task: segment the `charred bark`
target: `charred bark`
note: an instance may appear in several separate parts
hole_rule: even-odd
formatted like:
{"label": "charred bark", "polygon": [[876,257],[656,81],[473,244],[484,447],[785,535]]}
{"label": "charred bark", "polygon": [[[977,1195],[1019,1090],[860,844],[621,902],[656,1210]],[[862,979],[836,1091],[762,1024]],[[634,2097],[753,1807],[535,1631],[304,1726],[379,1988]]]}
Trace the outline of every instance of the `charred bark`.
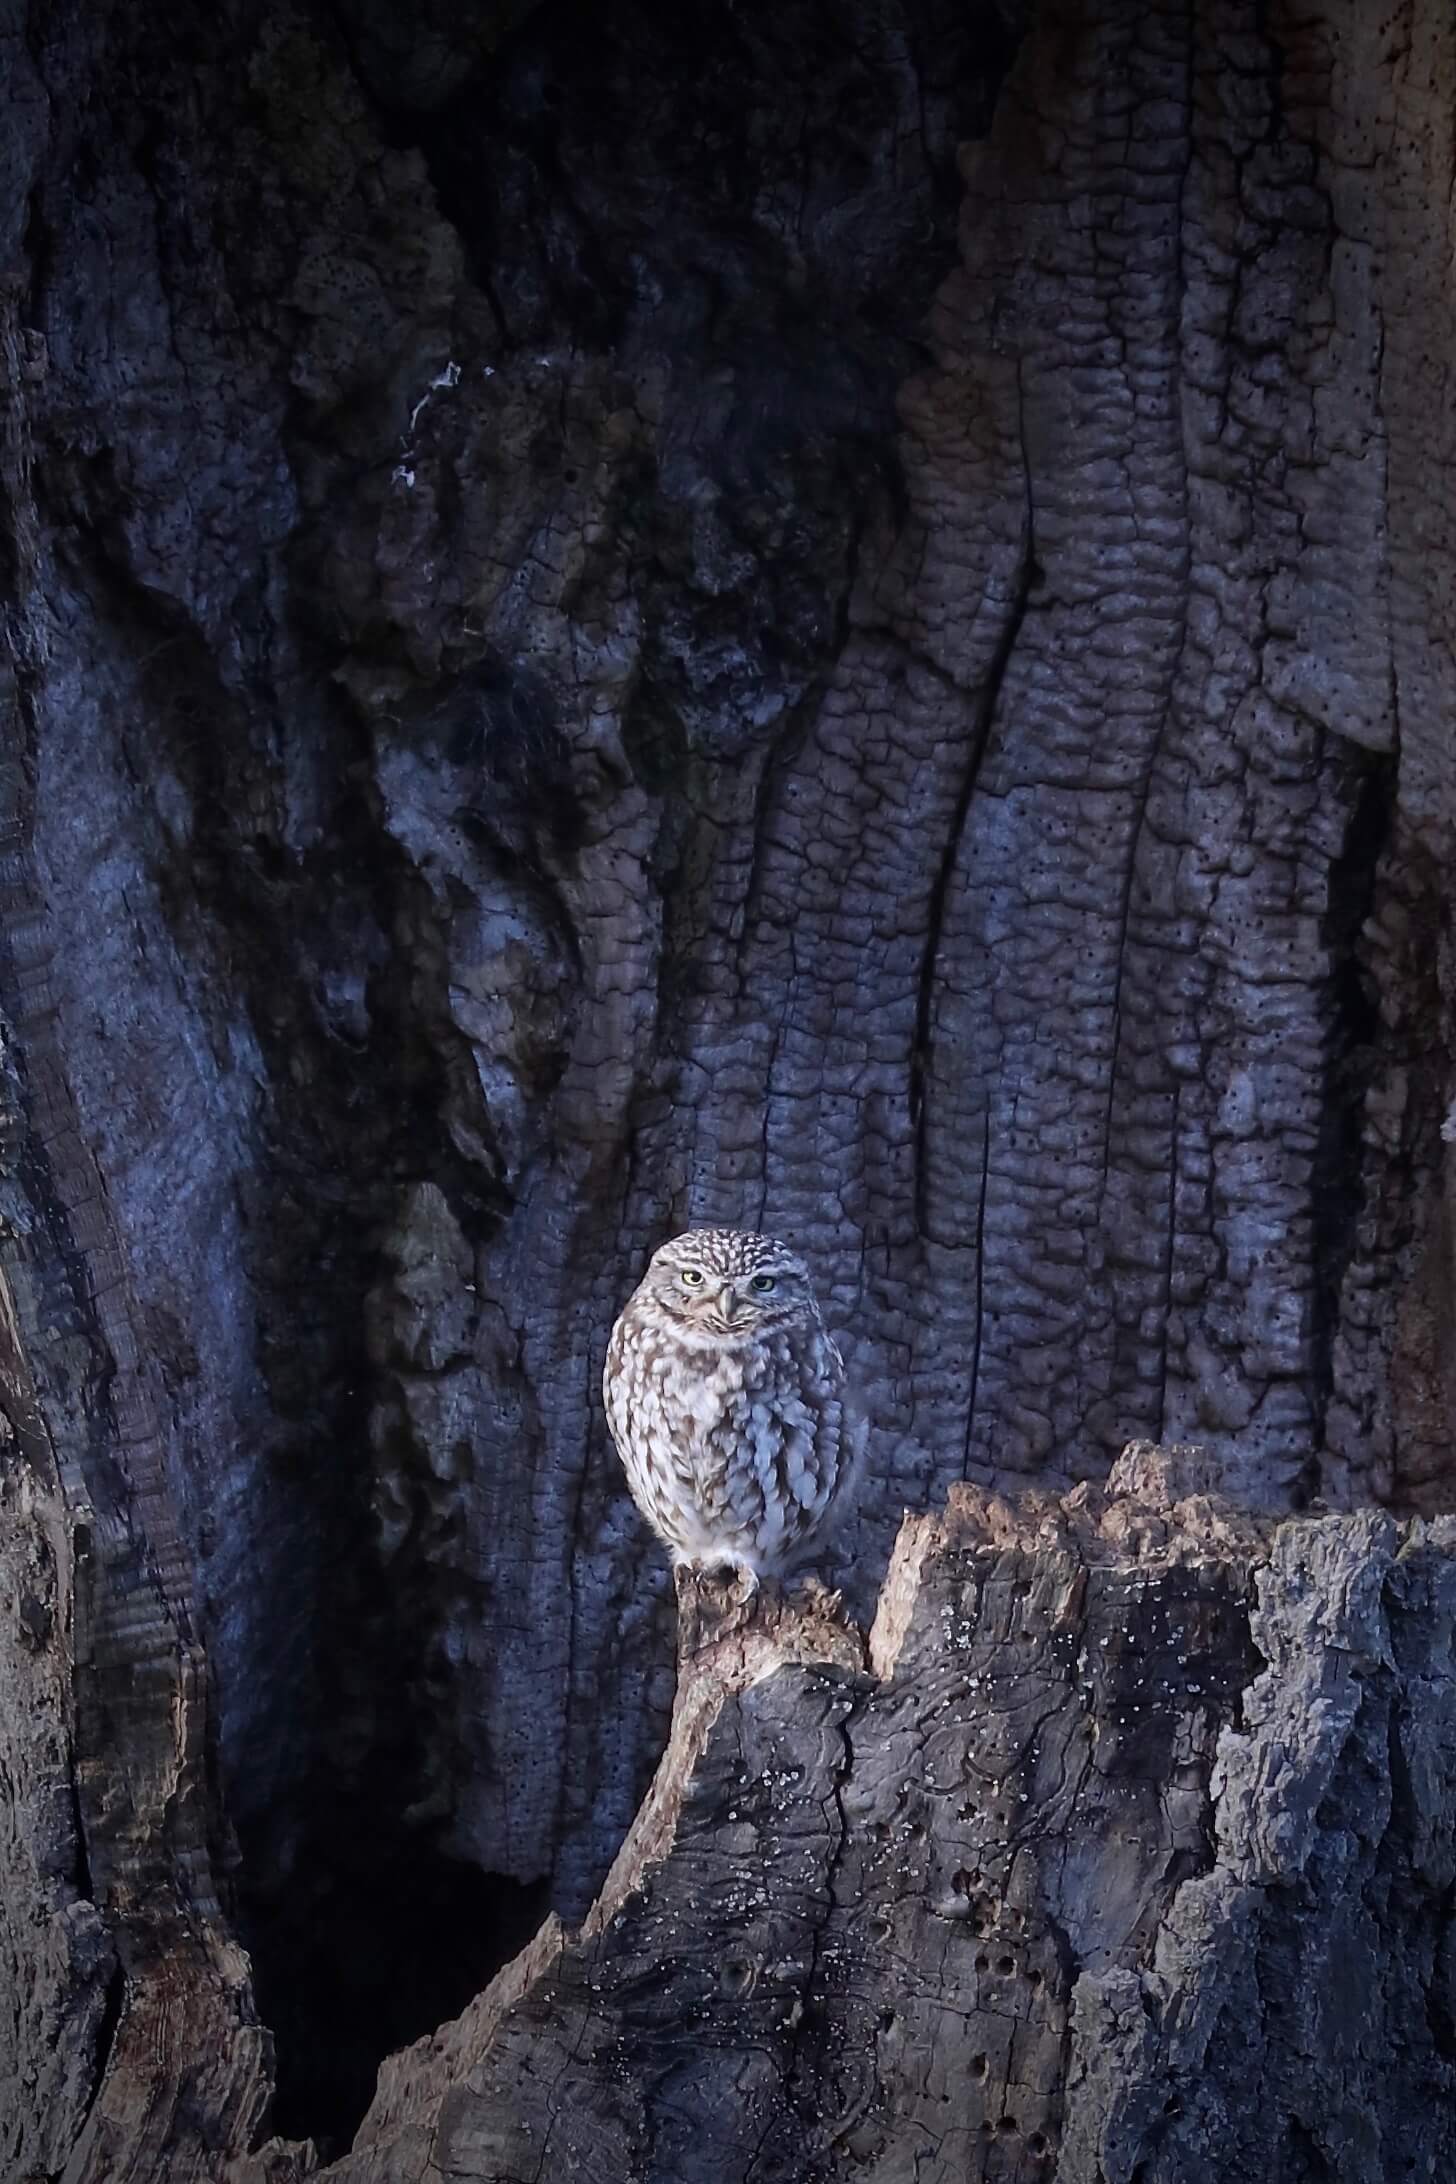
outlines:
{"label": "charred bark", "polygon": [[1439,2173],[1456,2119],[1456,2059],[1451,2040],[1456,1722],[1456,1528],[1364,1514],[1256,1526],[1210,1493],[1207,1459],[1131,1449],[1104,1489],[1004,1499],[959,1487],[943,1516],[907,1520],[864,1663],[822,1604],[770,1607],[683,1656],[675,1729],[649,1803],[579,1935],[552,1930],[453,2026],[390,2062],[351,2157],[325,2173],[345,2184],[424,2178],[714,2179],[716,2184],[826,2184],[838,2179],[1060,2179],[1062,2184],[1161,2184],[1244,2177],[1373,2179]]}
{"label": "charred bark", "polygon": [[[451,2019],[440,2054],[395,2067],[356,2162],[460,2112],[471,2041],[524,2130],[523,2025],[582,2030],[582,1965],[651,1931],[619,1855],[670,1731],[671,1588],[623,1495],[595,1398],[605,1332],[649,1245],[690,1218],[781,1228],[812,1260],[872,1423],[867,1493],[825,1576],[866,1626],[906,1507],[933,1528],[1054,1521],[1097,1569],[1098,1484],[1133,1437],[1199,1443],[1236,1521],[1214,1590],[1263,1553],[1249,1529],[1319,1498],[1348,1515],[1279,1534],[1366,1559],[1406,1651],[1360,1717],[1361,1795],[1435,1813],[1443,1796],[1377,1727],[1441,1691],[1440,1533],[1389,1531],[1456,1505],[1456,1028],[1453,1024],[1452,251],[1456,29],[1437,0],[1158,0],[712,5],[231,0],[206,16],[168,0],[2,0],[0,699],[0,1339],[5,1877],[0,2155],[25,2176],[223,2176],[265,2131],[342,2150],[390,2053]],[[1374,2155],[1318,2105],[1346,2032],[1281,2006],[1321,1945],[1366,1961],[1313,1903],[1326,1821],[1302,1866],[1238,1910],[1266,1988],[1180,2047],[1141,1928],[1061,1964],[1114,2046],[1066,2017],[1039,2152],[985,2067],[994,2158],[1196,2177],[1228,2034],[1285,2136],[1230,2140],[1229,2161],[1360,2180]],[[870,1740],[902,1684],[788,1614],[740,1643],[796,1655],[760,1687],[709,1686],[722,1735],[791,1738],[826,1800],[774,1916],[841,1933],[841,1859],[866,1856],[838,1709]],[[829,2027],[899,2090],[855,2143],[894,2175],[922,2101],[886,2027],[871,2048],[821,1949],[762,2052],[760,2184],[836,2091]],[[1402,1868],[1381,1911],[1391,1938],[1362,2038],[1408,2045],[1445,2101],[1451,1970],[1412,1973],[1421,2023],[1396,2028],[1407,1909],[1437,1888]],[[682,1886],[706,1838],[660,1807],[663,1885]],[[644,2075],[671,2026],[644,2035],[633,2133],[676,2160]],[[1117,1881],[1157,1921],[1215,1874]],[[598,1902],[587,1942],[549,1932],[505,1989],[488,1984],[552,1910],[575,1924]],[[1082,1800],[1083,1855],[1109,1888],[1116,1821]],[[1235,1821],[1201,1744],[1186,1760],[1215,1830]],[[1222,1940],[1176,1991],[1234,1993]],[[723,1787],[720,1729],[690,1764],[670,1781]],[[1184,2073],[1183,2116],[1149,2122],[1152,2079]],[[778,2005],[755,1971],[719,2027]]]}

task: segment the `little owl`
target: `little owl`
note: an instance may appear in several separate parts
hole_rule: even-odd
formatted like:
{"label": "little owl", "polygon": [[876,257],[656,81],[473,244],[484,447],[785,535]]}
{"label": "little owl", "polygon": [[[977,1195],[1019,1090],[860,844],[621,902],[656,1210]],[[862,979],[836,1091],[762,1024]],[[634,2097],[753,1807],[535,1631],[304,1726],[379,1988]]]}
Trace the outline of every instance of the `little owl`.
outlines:
{"label": "little owl", "polygon": [[602,1380],[607,1420],[637,1507],[680,1564],[739,1568],[755,1578],[791,1566],[839,1493],[852,1461],[841,1356],[824,1329],[803,1263],[780,1240],[752,1232],[705,1228],[684,1233],[660,1247],[612,1331]]}

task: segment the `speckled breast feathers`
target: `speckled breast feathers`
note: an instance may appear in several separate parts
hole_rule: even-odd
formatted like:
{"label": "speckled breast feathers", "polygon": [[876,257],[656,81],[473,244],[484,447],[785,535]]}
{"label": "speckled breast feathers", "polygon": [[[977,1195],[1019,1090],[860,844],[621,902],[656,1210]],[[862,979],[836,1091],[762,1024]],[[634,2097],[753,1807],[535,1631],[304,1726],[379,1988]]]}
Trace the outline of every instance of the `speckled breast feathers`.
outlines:
{"label": "speckled breast feathers", "polygon": [[637,1506],[678,1562],[739,1566],[757,1575],[782,1571],[797,1562],[831,1510],[849,1467],[850,1443],[840,1354],[824,1329],[802,1262],[779,1240],[750,1232],[700,1229],[676,1238],[659,1250],[611,1333],[603,1383],[608,1423]]}

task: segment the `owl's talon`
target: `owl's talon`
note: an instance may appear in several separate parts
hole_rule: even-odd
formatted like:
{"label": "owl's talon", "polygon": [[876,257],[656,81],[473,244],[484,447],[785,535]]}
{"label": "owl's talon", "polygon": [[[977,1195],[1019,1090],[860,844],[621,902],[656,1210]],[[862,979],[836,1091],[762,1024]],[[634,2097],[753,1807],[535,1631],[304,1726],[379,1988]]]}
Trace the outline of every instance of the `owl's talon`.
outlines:
{"label": "owl's talon", "polygon": [[749,1566],[733,1561],[725,1561],[698,1564],[699,1573],[743,1601],[750,1599],[759,1589],[760,1581],[756,1572]]}

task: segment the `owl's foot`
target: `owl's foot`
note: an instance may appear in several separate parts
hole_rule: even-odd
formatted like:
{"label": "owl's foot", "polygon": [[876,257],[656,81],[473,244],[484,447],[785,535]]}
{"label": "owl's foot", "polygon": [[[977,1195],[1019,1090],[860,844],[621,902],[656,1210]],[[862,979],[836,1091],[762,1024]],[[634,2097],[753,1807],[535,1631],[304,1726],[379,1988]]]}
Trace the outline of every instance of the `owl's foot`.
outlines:
{"label": "owl's foot", "polygon": [[759,1588],[760,1580],[756,1570],[734,1559],[712,1560],[705,1558],[689,1565],[700,1578],[737,1590],[744,1599],[750,1598]]}
{"label": "owl's foot", "polygon": [[712,1602],[719,1612],[744,1610],[760,1591],[760,1578],[753,1569],[739,1562],[728,1560],[714,1561],[698,1560],[677,1563],[674,1574],[680,1605],[686,1592],[691,1591]]}

